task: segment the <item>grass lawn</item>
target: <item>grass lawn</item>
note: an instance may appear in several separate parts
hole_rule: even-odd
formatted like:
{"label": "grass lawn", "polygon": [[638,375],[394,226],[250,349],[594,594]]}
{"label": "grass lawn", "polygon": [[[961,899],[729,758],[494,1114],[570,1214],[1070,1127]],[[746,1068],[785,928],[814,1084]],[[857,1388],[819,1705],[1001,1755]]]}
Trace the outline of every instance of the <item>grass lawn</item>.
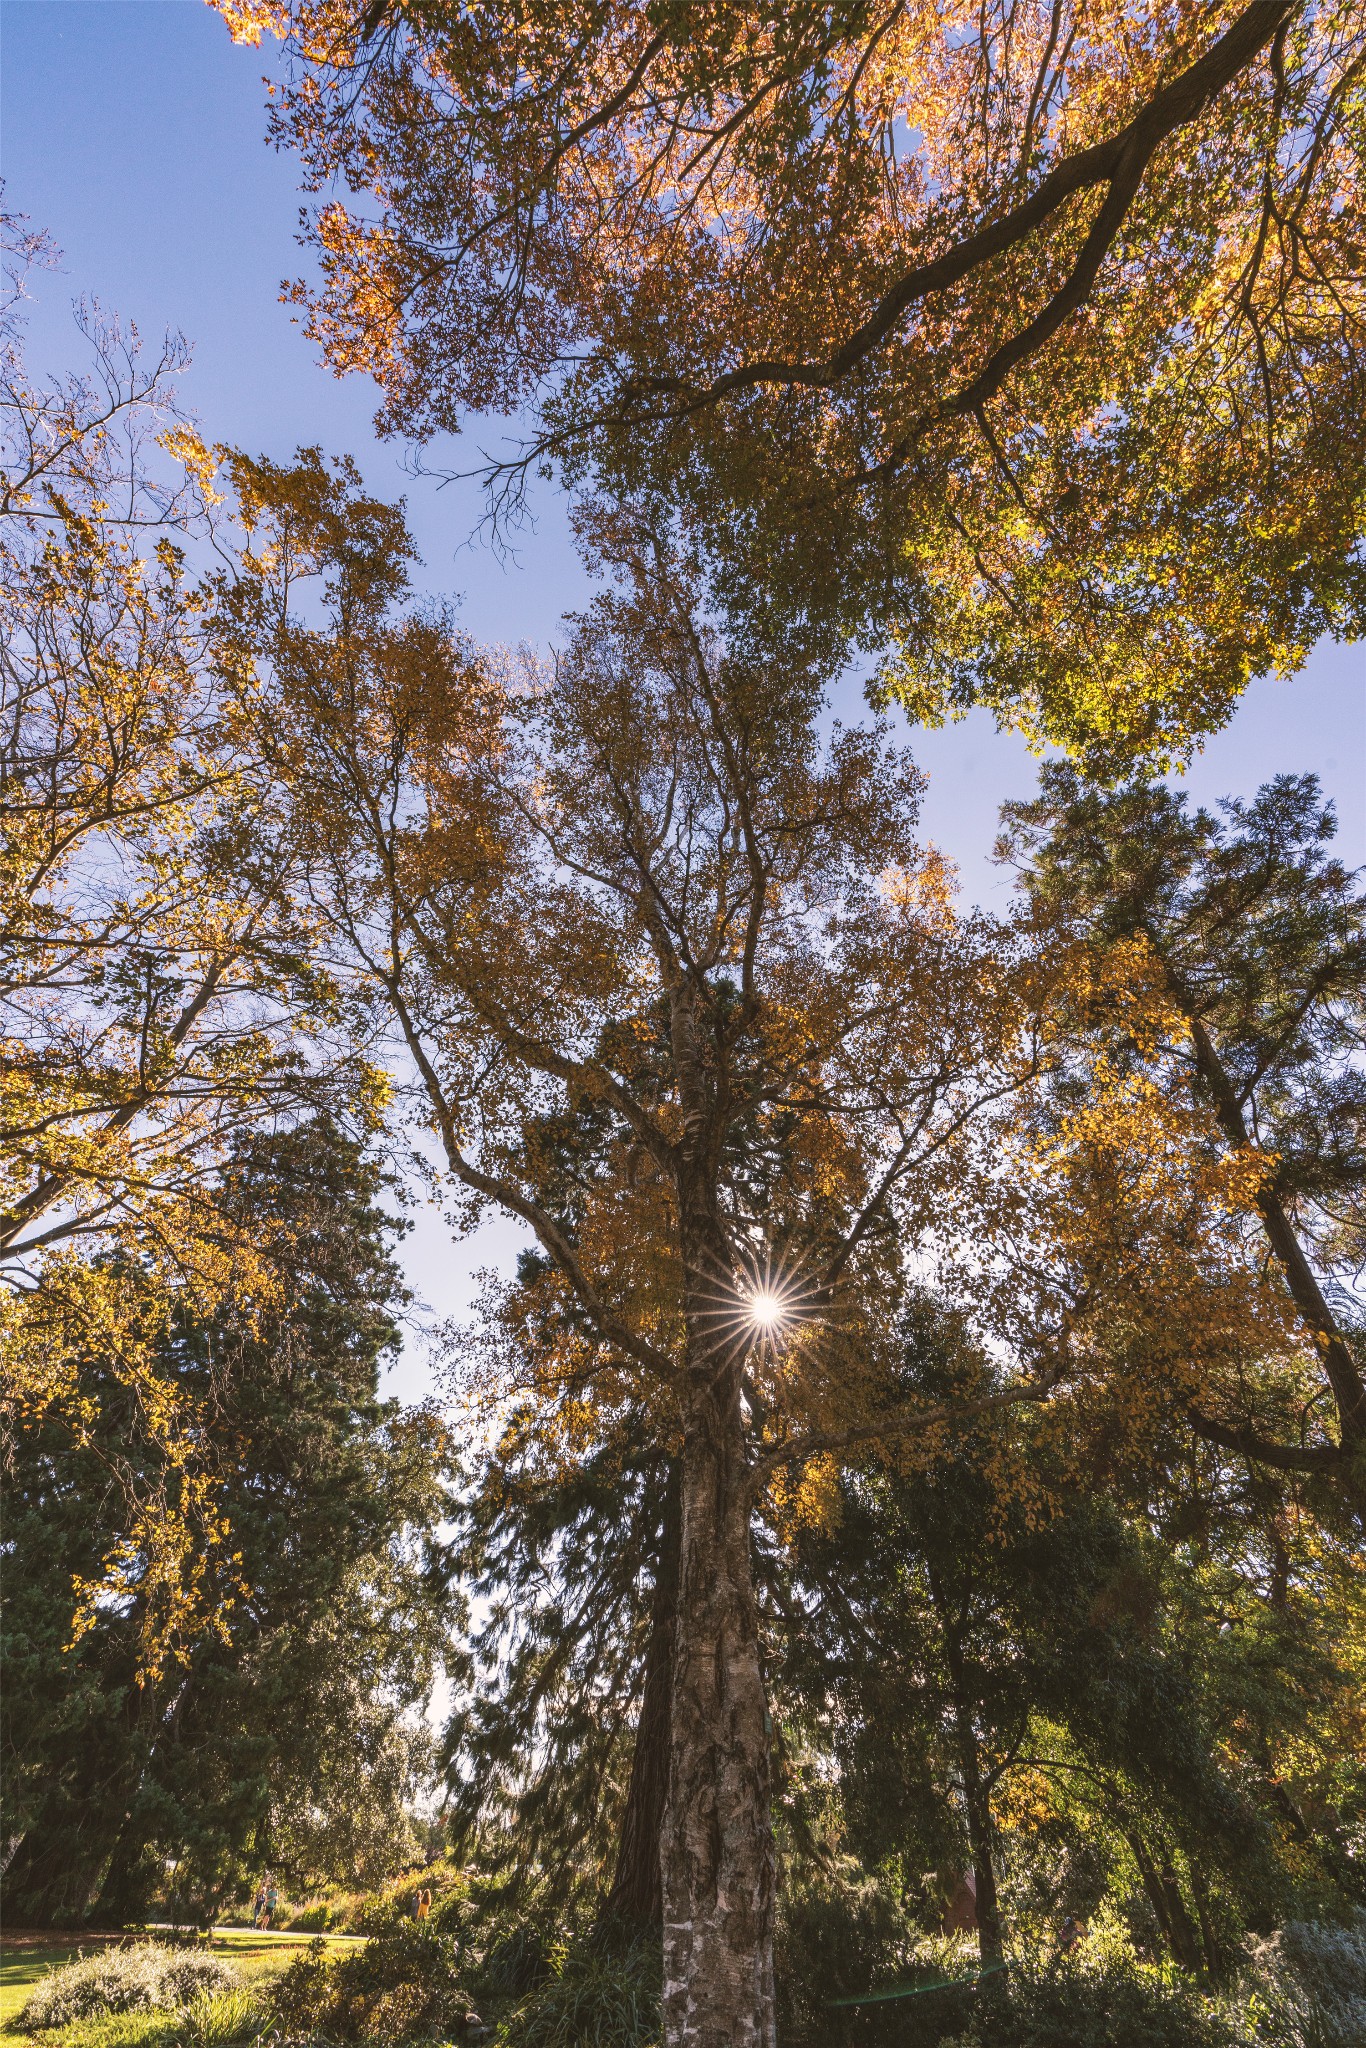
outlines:
{"label": "grass lawn", "polygon": [[[108,1943],[108,1937],[53,1936],[0,1937],[0,2034],[14,2042],[24,2039],[11,2025],[34,1983],[51,1968]],[[260,1932],[248,1929],[216,1929],[210,1947],[231,1962],[247,1982],[279,1969],[316,1937],[307,1934]],[[362,1937],[329,1935],[321,1936],[329,1950],[343,1949]]]}

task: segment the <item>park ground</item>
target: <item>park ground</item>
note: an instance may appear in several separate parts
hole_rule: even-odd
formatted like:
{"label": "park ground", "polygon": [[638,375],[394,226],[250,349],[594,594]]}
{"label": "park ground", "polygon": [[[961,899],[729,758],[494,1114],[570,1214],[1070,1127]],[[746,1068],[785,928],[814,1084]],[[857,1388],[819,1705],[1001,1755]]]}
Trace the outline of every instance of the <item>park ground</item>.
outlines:
{"label": "park ground", "polygon": [[[0,2040],[18,2043],[26,2039],[12,2024],[34,1985],[48,1970],[96,1948],[130,1939],[126,1934],[84,1933],[78,1938],[50,1932],[6,1931],[0,1936]],[[284,1968],[294,1955],[318,1938],[307,1933],[258,1931],[235,1928],[215,1928],[210,1944],[213,1951],[229,1958],[249,1982]],[[350,1947],[363,1937],[344,1935],[323,1936],[329,1952]]]}

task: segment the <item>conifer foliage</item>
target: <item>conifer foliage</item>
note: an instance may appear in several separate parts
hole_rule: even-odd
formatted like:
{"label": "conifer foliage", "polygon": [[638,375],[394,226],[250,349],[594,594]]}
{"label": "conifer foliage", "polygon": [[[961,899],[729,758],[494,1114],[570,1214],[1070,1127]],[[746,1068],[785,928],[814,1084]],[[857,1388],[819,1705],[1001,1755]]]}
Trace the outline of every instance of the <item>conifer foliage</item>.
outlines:
{"label": "conifer foliage", "polygon": [[69,1621],[72,1579],[94,1577],[105,1551],[126,1533],[131,1481],[155,1485],[165,1455],[115,1371],[97,1352],[82,1364],[87,1423],[77,1435],[54,1413],[16,1439],[8,1487],[4,1727],[7,1914],[31,1925],[142,1917],[164,1895],[170,1859],[174,1902],[185,1918],[212,1918],[251,1870],[271,1861],[294,1881],[375,1882],[412,1846],[405,1814],[424,1760],[409,1721],[423,1703],[455,1615],[429,1547],[447,1499],[449,1440],[435,1415],[377,1400],[378,1369],[395,1347],[402,1298],[377,1167],[327,1119],[245,1143],[233,1158],[224,1206],[263,1225],[277,1212],[290,1222],[289,1301],[259,1318],[225,1306],[209,1321],[187,1299],[156,1363],[186,1410],[208,1417],[204,1456],[231,1531],[236,1588],[207,1629],[159,1676],[145,1671],[142,1608],[155,1586],[102,1605],[74,1644]]}
{"label": "conifer foliage", "polygon": [[[1151,1070],[1173,1094],[1193,1093],[1205,1108],[1206,1146],[1231,1158],[1266,1161],[1255,1195],[1250,1257],[1269,1266],[1293,1306],[1316,1369],[1299,1390],[1260,1375],[1255,1351],[1234,1360],[1222,1387],[1195,1394],[1188,1412],[1203,1435],[1282,1469],[1341,1470],[1356,1465],[1366,1440],[1366,1402],[1359,1309],[1352,1288],[1362,1263],[1366,1119],[1361,1060],[1366,1024],[1366,901],[1356,877],[1331,852],[1336,823],[1312,776],[1280,776],[1249,801],[1227,800],[1217,812],[1195,811],[1161,785],[1134,784],[1110,790],[1088,787],[1064,764],[1047,765],[1037,800],[1007,806],[1002,850],[1022,862],[1033,902],[1087,933],[1098,947],[1139,940],[1154,960],[1174,1011],[1175,1036],[1152,1048]],[[1262,1404],[1284,1430],[1260,1428]]]}

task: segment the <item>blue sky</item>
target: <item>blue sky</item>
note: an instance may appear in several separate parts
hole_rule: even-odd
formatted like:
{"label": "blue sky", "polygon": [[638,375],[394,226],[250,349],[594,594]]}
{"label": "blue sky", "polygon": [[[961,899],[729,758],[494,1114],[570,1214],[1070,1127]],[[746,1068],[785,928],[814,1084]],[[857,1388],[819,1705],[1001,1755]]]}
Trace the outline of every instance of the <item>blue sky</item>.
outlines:
{"label": "blue sky", "polygon": [[[431,588],[463,592],[465,623],[481,638],[545,642],[585,589],[554,492],[541,485],[536,524],[508,564],[469,539],[480,512],[474,485],[439,488],[404,472],[403,449],[373,436],[374,391],[362,378],[339,382],[322,369],[278,294],[281,281],[306,267],[294,237],[300,200],[292,161],[266,146],[262,76],[271,52],[235,49],[203,0],[0,0],[0,172],[7,182],[6,204],[50,233],[64,255],[64,273],[39,279],[31,327],[32,358],[38,367],[73,361],[70,298],[88,292],[156,338],[166,326],[184,331],[196,355],[182,393],[210,437],[279,456],[308,441],[354,455],[375,490],[406,497]],[[1279,770],[1315,770],[1338,807],[1344,856],[1366,863],[1366,648],[1323,645],[1297,679],[1254,684],[1229,727],[1211,743],[1187,780],[1200,800],[1247,791]],[[961,865],[966,893],[990,902],[1004,884],[987,862],[999,802],[1030,790],[1034,768],[1023,745],[978,716],[941,733],[915,735],[914,752],[931,777],[925,828]],[[508,1235],[498,1227],[452,1249],[436,1219],[424,1219],[412,1242],[412,1275],[435,1311],[457,1313],[473,1266],[506,1253]],[[416,1352],[398,1377],[405,1393],[422,1384]]]}

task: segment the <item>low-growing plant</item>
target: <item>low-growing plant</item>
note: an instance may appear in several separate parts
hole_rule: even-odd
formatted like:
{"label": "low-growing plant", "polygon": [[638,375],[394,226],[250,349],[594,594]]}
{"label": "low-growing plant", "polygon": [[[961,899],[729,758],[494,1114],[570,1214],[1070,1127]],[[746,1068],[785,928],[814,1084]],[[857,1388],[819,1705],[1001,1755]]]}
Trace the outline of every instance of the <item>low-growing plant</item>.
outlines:
{"label": "low-growing plant", "polygon": [[501,2048],[654,2048],[660,2029],[660,1956],[657,1942],[643,1940],[617,1952],[583,1941],[556,1954],[546,1979],[503,2017],[496,2035]]}
{"label": "low-growing plant", "polygon": [[317,1901],[309,1904],[297,1912],[285,1922],[286,1929],[291,1932],[324,1933],[333,1929],[337,1924],[336,1908],[327,1901]]}
{"label": "low-growing plant", "polygon": [[424,1922],[400,1923],[343,1956],[329,1959],[320,1939],[282,1973],[269,1990],[271,2018],[287,2037],[321,2035],[334,2042],[392,2044],[418,2038],[457,2042],[478,2037],[479,2021],[461,1969],[455,1939]]}
{"label": "low-growing plant", "polygon": [[1228,2009],[1175,1971],[1122,1959],[1108,1959],[1098,1967],[1088,1967],[1086,1959],[1056,1958],[1039,1970],[1018,1962],[1000,1978],[983,1982],[976,2025],[982,2041],[992,2048],[1237,2048],[1239,2032]]}
{"label": "low-growing plant", "polygon": [[1293,1921],[1254,1947],[1249,1968],[1250,1992],[1246,2009],[1252,2038],[1288,2048],[1359,2048],[1366,2039],[1366,1913],[1358,1912],[1346,1923]]}
{"label": "low-growing plant", "polygon": [[870,1873],[840,1866],[792,1878],[783,1899],[775,1968],[780,2038],[791,2048],[838,2048],[845,2042],[902,2044],[913,2016],[917,2040],[956,2019],[960,2025],[970,2009],[965,2001],[979,1968],[975,1942],[922,1932],[916,1922],[916,1902],[904,1897],[892,1872]]}
{"label": "low-growing plant", "polygon": [[45,2031],[88,2019],[133,2012],[174,2011],[190,2006],[197,1998],[227,1991],[237,1983],[236,1973],[228,1963],[213,1955],[152,1943],[142,1943],[83,1956],[55,1968],[37,1983],[14,2024],[29,2032]]}
{"label": "low-growing plant", "polygon": [[266,2021],[250,1991],[240,1986],[221,1993],[197,1997],[189,2006],[179,2010],[159,2009],[108,2014],[68,2025],[59,2032],[54,2048],[268,2048],[263,2038]]}
{"label": "low-growing plant", "polygon": [[474,1986],[482,1996],[496,2002],[521,1998],[543,1986],[553,1973],[557,1944],[553,1925],[547,1920],[499,1916],[478,1929],[479,1949],[473,1971]]}

